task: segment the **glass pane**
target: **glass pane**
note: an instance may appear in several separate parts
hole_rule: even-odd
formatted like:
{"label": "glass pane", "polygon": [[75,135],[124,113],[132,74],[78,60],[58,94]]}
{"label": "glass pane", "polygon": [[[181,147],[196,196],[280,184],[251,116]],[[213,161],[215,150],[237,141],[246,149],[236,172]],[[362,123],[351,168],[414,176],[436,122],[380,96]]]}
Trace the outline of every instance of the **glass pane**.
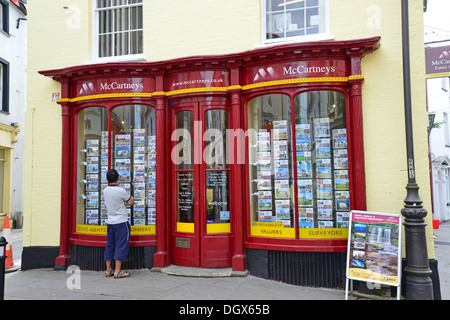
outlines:
{"label": "glass pane", "polygon": [[115,56],[124,55],[128,54],[128,45],[129,33],[125,32],[121,32],[121,33],[114,34],[114,54]]}
{"label": "glass pane", "polygon": [[288,20],[286,28],[287,28],[287,36],[289,37],[296,36],[300,36],[305,34],[305,18],[304,16],[305,12],[302,8],[302,10],[297,10],[291,11],[287,13]]}
{"label": "glass pane", "polygon": [[100,36],[100,44],[99,48],[100,52],[100,57],[111,56],[112,54],[112,34],[106,34],[108,35]]}
{"label": "glass pane", "polygon": [[285,37],[284,33],[285,27],[285,17],[284,13],[279,13],[275,14],[269,13],[271,14],[267,14],[266,25],[267,35],[266,35],[268,39],[281,38]]}
{"label": "glass pane", "polygon": [[142,49],[143,42],[142,41],[142,31],[134,31],[136,32],[131,32],[131,45],[130,43],[131,49],[131,54],[138,54],[143,52]]}
{"label": "glass pane", "polygon": [[175,133],[176,135],[177,144],[175,148],[176,152],[172,156],[172,161],[177,164],[177,169],[193,169],[194,157],[193,138],[193,128],[194,124],[193,113],[190,111],[182,111],[177,113],[177,129]]}
{"label": "glass pane", "polygon": [[115,9],[114,12],[114,31],[125,31],[129,30],[129,25],[128,8],[123,8],[119,9]]}
{"label": "glass pane", "polygon": [[252,222],[252,228],[272,228],[271,232],[260,235],[275,237],[295,237],[295,230],[292,234],[294,223],[293,161],[291,147],[291,101],[289,97],[281,94],[271,94],[252,99],[248,105],[249,163],[250,199],[250,218]]}
{"label": "glass pane", "polygon": [[228,147],[226,130],[228,129],[228,112],[225,110],[216,109],[212,110],[205,111],[205,130],[204,134],[205,148],[203,154],[203,158],[206,164],[206,169],[221,169],[228,168],[227,149]]}
{"label": "glass pane", "polygon": [[76,223],[81,224],[94,225],[105,224],[106,214],[106,209],[104,206],[101,191],[106,185],[106,172],[108,168],[108,145],[107,122],[107,110],[100,107],[91,107],[80,111],[78,118],[78,148],[79,152],[78,175],[77,179],[78,183],[77,212]]}
{"label": "glass pane", "polygon": [[342,93],[330,91],[311,91],[295,96],[295,125],[298,196],[299,228],[348,228],[350,205],[346,123],[345,110],[345,97]]}
{"label": "glass pane", "polygon": [[177,172],[177,205],[177,222],[192,223],[194,222],[194,196],[195,198],[194,189],[194,176],[193,172]]}
{"label": "glass pane", "polygon": [[115,108],[112,113],[112,134],[113,144],[111,152],[112,154],[112,165],[119,173],[120,177],[119,179],[120,185],[128,191],[134,196],[134,204],[129,209],[130,224],[135,225],[150,225],[155,224],[156,192],[156,146],[155,113],[154,109],[143,105],[126,105]]}
{"label": "glass pane", "polygon": [[137,7],[137,11],[136,15],[134,19],[137,20],[137,27],[138,29],[142,29],[143,27],[143,21],[142,6],[138,6],[140,7]]}
{"label": "glass pane", "polygon": [[303,1],[299,1],[285,0],[285,5],[282,7],[286,7],[286,10],[297,9],[306,7],[305,6],[305,2]]}
{"label": "glass pane", "polygon": [[133,30],[138,29],[142,29],[142,6],[137,6],[139,7],[131,7],[130,10],[130,29]]}
{"label": "glass pane", "polygon": [[206,200],[207,222],[208,224],[219,223],[230,223],[230,206],[229,183],[229,171],[210,171],[206,173]]}

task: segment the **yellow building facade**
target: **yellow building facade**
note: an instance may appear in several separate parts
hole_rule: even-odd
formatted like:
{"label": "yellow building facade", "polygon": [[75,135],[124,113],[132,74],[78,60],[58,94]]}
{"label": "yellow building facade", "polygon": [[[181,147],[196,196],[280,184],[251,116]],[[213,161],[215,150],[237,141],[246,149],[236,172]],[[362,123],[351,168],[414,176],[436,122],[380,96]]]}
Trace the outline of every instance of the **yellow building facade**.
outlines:
{"label": "yellow building facade", "polygon": [[[208,57],[227,56],[228,62],[234,57],[243,63],[254,58],[237,56],[252,51],[261,52],[291,45],[301,54],[305,43],[312,46],[325,42],[339,42],[344,47],[346,41],[379,37],[379,41],[361,60],[362,133],[365,188],[365,210],[375,212],[400,213],[406,194],[405,186],[407,182],[402,61],[401,4],[390,0],[370,1],[305,1],[304,35],[298,34],[291,37],[288,32],[300,29],[300,23],[295,20],[297,5],[279,1],[285,6],[275,7],[276,1],[253,0],[149,2],[142,5],[130,14],[142,15],[136,32],[137,54],[120,54],[116,56],[100,57],[103,46],[111,41],[101,28],[105,21],[100,9],[115,4],[107,1],[69,1],[63,4],[56,0],[29,2],[28,7],[28,102],[25,127],[25,161],[23,259],[26,265],[28,253],[30,267],[36,263],[32,258],[35,252],[46,251],[49,256],[58,255],[61,238],[62,194],[66,185],[62,174],[64,160],[69,156],[63,146],[63,131],[64,103],[69,103],[68,108],[81,100],[64,88],[64,82],[89,73],[100,65],[105,69],[112,64],[138,64],[132,68],[146,68],[142,64],[149,63],[153,68],[150,72],[164,68],[166,82],[170,72],[183,67],[183,58],[190,69],[195,68],[195,63],[188,57]],[[419,0],[410,2],[411,80],[416,176],[424,206],[428,213],[426,231],[429,260],[435,260],[433,241],[428,149],[423,36],[423,2]],[[243,202],[243,220],[248,221],[244,191]],[[157,99],[158,79],[150,97]],[[168,87],[162,87],[166,98],[170,96]],[[243,229],[245,239],[249,222],[245,222]],[[103,95],[93,98],[100,106]],[[232,80],[224,90],[231,93]],[[68,197],[79,197],[74,190]],[[42,74],[43,70],[60,70]],[[160,67],[166,61],[171,67]],[[169,118],[171,113],[167,108],[165,115]],[[240,121],[245,122],[245,111]],[[231,229],[236,224],[231,218]],[[117,1],[126,7],[129,3]],[[270,31],[278,36],[269,36]],[[359,190],[354,190],[354,198]],[[293,217],[292,224],[298,222]]]}

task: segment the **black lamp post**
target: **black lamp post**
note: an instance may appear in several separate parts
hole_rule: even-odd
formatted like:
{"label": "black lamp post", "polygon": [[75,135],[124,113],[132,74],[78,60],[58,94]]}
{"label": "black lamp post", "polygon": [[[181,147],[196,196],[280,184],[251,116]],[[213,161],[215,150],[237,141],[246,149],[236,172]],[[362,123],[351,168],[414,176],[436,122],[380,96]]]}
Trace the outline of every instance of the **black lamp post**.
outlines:
{"label": "black lamp post", "polygon": [[8,243],[4,237],[0,237],[0,300],[4,300],[4,296],[5,272],[5,262],[6,258],[5,253],[5,248]]}
{"label": "black lamp post", "polygon": [[409,43],[409,15],[408,0],[402,0],[402,29],[404,96],[405,121],[407,157],[408,179],[408,183],[406,187],[407,195],[404,201],[405,205],[401,212],[404,217],[406,258],[406,265],[404,269],[406,275],[405,278],[406,298],[409,300],[433,300],[433,285],[430,277],[431,271],[429,268],[425,228],[427,224],[425,223],[424,218],[428,212],[423,208],[421,199],[419,195],[419,187],[416,182],[415,177],[414,149],[412,123],[411,96],[410,62]]}

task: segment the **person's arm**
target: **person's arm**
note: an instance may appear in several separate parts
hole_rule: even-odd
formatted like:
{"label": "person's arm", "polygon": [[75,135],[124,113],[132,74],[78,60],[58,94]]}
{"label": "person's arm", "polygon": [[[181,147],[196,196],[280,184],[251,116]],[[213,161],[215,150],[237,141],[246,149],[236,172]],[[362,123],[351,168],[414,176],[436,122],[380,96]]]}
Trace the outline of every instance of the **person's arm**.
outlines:
{"label": "person's arm", "polygon": [[123,188],[122,189],[121,197],[125,204],[125,205],[129,205],[131,206],[134,202],[134,198]]}
{"label": "person's arm", "polygon": [[133,195],[132,197],[131,195],[127,202],[124,204],[129,205],[131,205],[129,206],[133,205],[134,201]]}

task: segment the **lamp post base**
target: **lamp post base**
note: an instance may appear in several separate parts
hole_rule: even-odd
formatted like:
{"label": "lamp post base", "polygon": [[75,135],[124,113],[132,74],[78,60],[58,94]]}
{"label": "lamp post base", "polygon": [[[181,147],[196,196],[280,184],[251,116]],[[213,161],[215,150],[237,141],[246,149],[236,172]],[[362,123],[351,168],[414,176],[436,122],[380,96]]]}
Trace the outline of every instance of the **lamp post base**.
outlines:
{"label": "lamp post base", "polygon": [[426,237],[426,232],[425,228],[427,225],[424,220],[427,212],[422,205],[422,201],[419,196],[419,188],[417,184],[409,182],[407,186],[407,196],[405,200],[405,207],[400,211],[405,218],[403,224],[405,228],[405,247],[406,265],[404,269],[406,274],[405,279],[406,298],[409,300],[433,300],[433,285],[430,276],[432,272],[429,267]]}

